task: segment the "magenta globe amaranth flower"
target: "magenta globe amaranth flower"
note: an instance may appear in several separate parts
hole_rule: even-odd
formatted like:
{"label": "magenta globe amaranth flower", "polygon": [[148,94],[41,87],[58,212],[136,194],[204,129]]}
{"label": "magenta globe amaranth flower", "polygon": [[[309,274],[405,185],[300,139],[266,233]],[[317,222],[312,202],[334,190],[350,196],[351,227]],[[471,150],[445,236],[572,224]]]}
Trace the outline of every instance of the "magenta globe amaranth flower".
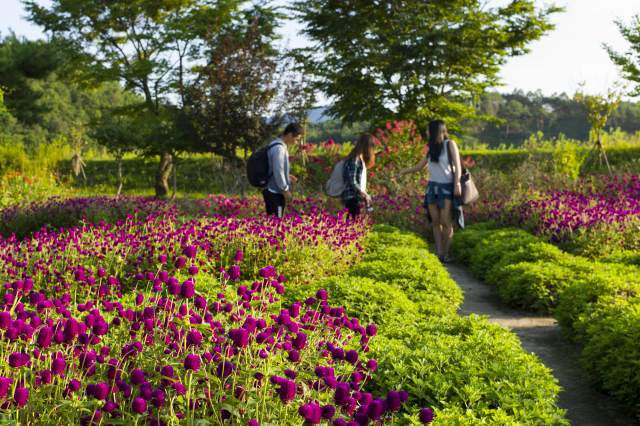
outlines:
{"label": "magenta globe amaranth flower", "polygon": [[378,365],[376,360],[370,359],[372,360],[367,361],[366,368],[374,372],[377,368],[377,364]]}
{"label": "magenta globe amaranth flower", "polygon": [[245,348],[248,346],[249,342],[249,334],[248,330],[247,330],[243,328],[237,330],[233,337],[233,339],[234,345],[240,348]]}
{"label": "magenta globe amaranth flower", "polygon": [[108,330],[108,323],[104,322],[105,321],[101,321],[96,323],[95,323],[92,329],[94,334],[98,336],[103,336],[107,334]]}
{"label": "magenta globe amaranth flower", "polygon": [[184,367],[186,370],[190,370],[196,372],[199,370],[200,366],[200,359],[198,355],[192,354],[190,354],[185,357],[184,363]]}
{"label": "magenta globe amaranth flower", "polygon": [[218,364],[218,365],[216,369],[216,373],[217,377],[224,378],[228,377],[231,373],[233,368],[231,363],[227,361],[223,361]]}
{"label": "magenta globe amaranth flower", "polygon": [[358,360],[358,353],[354,350],[350,350],[345,353],[345,357],[344,359],[351,364],[356,364]]}
{"label": "magenta globe amaranth flower", "polygon": [[191,346],[196,346],[200,344],[202,340],[202,334],[198,331],[196,330],[192,330],[187,333],[186,339],[186,343],[188,347]]}
{"label": "magenta globe amaranth flower", "polygon": [[348,399],[350,396],[351,391],[349,387],[345,385],[339,385],[335,390],[334,397],[334,401],[336,405],[343,406],[347,403]]}
{"label": "magenta globe amaranth flower", "polygon": [[46,349],[50,347],[53,334],[52,329],[46,326],[41,328],[38,334],[37,340],[37,344],[40,349]]}
{"label": "magenta globe amaranth flower", "polygon": [[25,363],[24,364],[24,359],[21,353],[13,352],[15,353],[10,354],[8,359],[8,363],[10,367],[14,368],[18,368],[22,367]]}
{"label": "magenta globe amaranth flower", "polygon": [[321,415],[324,420],[330,421],[335,415],[335,407],[332,405],[326,405],[321,408]]}
{"label": "magenta globe amaranth flower", "polygon": [[186,256],[191,259],[195,257],[197,253],[197,247],[194,245],[189,245],[184,248],[183,253]]}
{"label": "magenta globe amaranth flower", "polygon": [[174,266],[176,269],[180,269],[184,267],[186,263],[186,259],[184,257],[180,257],[175,261]]}
{"label": "magenta globe amaranth flower", "polygon": [[5,377],[0,377],[0,400],[4,399],[7,395],[9,388],[13,383],[13,379]]}
{"label": "magenta globe amaranth flower", "polygon": [[278,392],[280,398],[283,403],[288,404],[292,402],[296,395],[297,389],[295,382],[288,380],[284,380],[280,383],[280,387]]}
{"label": "magenta globe amaranth flower", "polygon": [[66,367],[66,363],[65,359],[61,358],[57,358],[52,361],[52,363],[51,370],[53,374],[57,376],[61,375],[64,371]]}
{"label": "magenta globe amaranth flower", "polygon": [[142,414],[147,410],[147,405],[146,401],[142,398],[136,398],[132,403],[131,407],[134,412],[141,415]]}
{"label": "magenta globe amaranth flower", "polygon": [[143,370],[139,369],[135,369],[131,371],[130,378],[131,382],[135,385],[139,385],[143,383],[144,381],[144,374]]}
{"label": "magenta globe amaranth flower", "polygon": [[364,413],[357,413],[354,418],[355,423],[360,426],[367,426],[369,422],[369,417]]}
{"label": "magenta globe amaranth flower", "polygon": [[395,391],[390,391],[387,395],[386,402],[387,406],[387,410],[391,412],[397,412],[399,411],[401,402],[399,393]]}
{"label": "magenta globe amaranth flower", "polygon": [[7,293],[3,296],[3,300],[4,304],[9,305],[10,305],[13,303],[14,299],[13,293],[12,295],[11,293]]}
{"label": "magenta globe amaranth flower", "polygon": [[425,424],[429,424],[433,422],[433,413],[430,409],[426,408],[422,409],[419,413],[419,419],[421,423]]}
{"label": "magenta globe amaranth flower", "polygon": [[196,266],[190,266],[188,269],[188,273],[193,276],[194,275],[195,275],[199,272],[199,268]]}
{"label": "magenta globe amaranth flower", "polygon": [[183,282],[180,288],[180,295],[184,298],[193,298],[195,294],[195,286],[193,282],[189,280]]}
{"label": "magenta globe amaranth flower", "polygon": [[381,400],[373,400],[368,406],[367,411],[367,415],[371,420],[376,421],[383,415],[385,411],[385,407],[382,402]]}
{"label": "magenta globe amaranth flower", "polygon": [[26,388],[22,387],[18,387],[15,391],[14,396],[15,405],[19,407],[21,407],[25,406],[28,400],[29,396],[29,392]]}
{"label": "magenta globe amaranth flower", "polygon": [[105,383],[101,382],[96,385],[94,392],[94,397],[99,400],[106,400],[109,394],[109,386]]}
{"label": "magenta globe amaranth flower", "polygon": [[369,324],[371,325],[367,325],[366,330],[366,335],[372,337],[376,335],[377,333],[377,329],[375,325],[373,324]]}
{"label": "magenta globe amaranth flower", "polygon": [[229,270],[229,276],[231,280],[235,281],[239,281],[241,278],[241,272],[239,267],[235,265],[232,265]]}

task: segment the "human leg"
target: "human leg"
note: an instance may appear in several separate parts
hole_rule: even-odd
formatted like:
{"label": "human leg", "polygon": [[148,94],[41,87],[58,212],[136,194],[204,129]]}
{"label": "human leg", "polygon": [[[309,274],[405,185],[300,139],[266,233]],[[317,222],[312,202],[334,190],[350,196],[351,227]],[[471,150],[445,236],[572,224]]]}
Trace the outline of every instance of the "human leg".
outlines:
{"label": "human leg", "polygon": [[267,188],[262,191],[263,198],[265,203],[265,207],[266,215],[269,216],[273,214],[273,212],[271,209],[270,201],[268,195],[270,193]]}
{"label": "human leg", "polygon": [[453,235],[452,213],[453,207],[453,201],[445,198],[443,207],[440,211],[442,228],[443,248],[443,252],[445,256],[446,260],[450,260],[450,249],[452,241]]}
{"label": "human leg", "polygon": [[361,204],[359,199],[357,198],[352,198],[347,201],[347,202],[345,206],[348,210],[351,218],[354,219],[360,214],[361,210]]}
{"label": "human leg", "polygon": [[436,248],[437,256],[442,259],[443,253],[443,244],[441,221],[441,213],[437,203],[432,204],[428,204],[429,212],[431,216],[432,222],[432,227]]}
{"label": "human leg", "polygon": [[279,218],[283,218],[286,205],[284,195],[280,194],[272,193],[271,191],[265,190],[263,192],[263,196],[265,200],[265,204],[267,205],[267,214],[270,215],[275,214]]}

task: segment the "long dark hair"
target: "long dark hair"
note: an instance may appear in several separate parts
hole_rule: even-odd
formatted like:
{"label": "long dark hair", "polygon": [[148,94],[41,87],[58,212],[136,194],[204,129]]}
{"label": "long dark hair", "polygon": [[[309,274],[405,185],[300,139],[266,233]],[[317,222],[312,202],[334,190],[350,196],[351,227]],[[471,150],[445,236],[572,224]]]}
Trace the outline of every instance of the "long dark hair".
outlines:
{"label": "long dark hair", "polygon": [[360,137],[352,150],[345,159],[345,161],[353,159],[359,157],[361,154],[362,156],[366,170],[372,168],[375,164],[375,148],[374,137],[369,133],[363,133]]}
{"label": "long dark hair", "polygon": [[428,125],[429,136],[428,151],[427,153],[429,161],[437,163],[444,147],[444,142],[449,139],[445,121],[439,120],[431,120]]}

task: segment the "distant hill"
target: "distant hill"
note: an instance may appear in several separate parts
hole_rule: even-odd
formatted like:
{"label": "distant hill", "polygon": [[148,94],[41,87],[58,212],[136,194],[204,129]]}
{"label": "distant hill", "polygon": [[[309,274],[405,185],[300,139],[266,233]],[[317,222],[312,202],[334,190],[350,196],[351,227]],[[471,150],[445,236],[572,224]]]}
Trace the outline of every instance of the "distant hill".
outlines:
{"label": "distant hill", "polygon": [[[484,146],[496,148],[501,145],[518,147],[540,131],[544,134],[543,141],[557,138],[562,134],[571,139],[585,141],[589,139],[590,124],[587,120],[587,110],[566,94],[544,96],[541,91],[525,93],[519,89],[510,94],[503,94],[496,92],[486,92],[477,103],[478,114],[493,116],[505,120],[504,124],[494,125],[478,120],[468,120],[462,123],[467,133],[454,135],[461,139],[465,148]],[[314,143],[332,139],[336,142],[353,141],[370,126],[365,123],[357,123],[351,128],[341,128],[341,122],[324,115],[328,107],[319,107],[312,111],[307,131],[307,140]],[[622,102],[609,118],[604,130],[617,129],[632,134],[640,131],[640,104],[633,102]]]}
{"label": "distant hill", "polygon": [[309,114],[309,122],[312,123],[321,123],[332,119],[331,117],[324,115],[328,108],[326,107],[319,107],[311,110]]}

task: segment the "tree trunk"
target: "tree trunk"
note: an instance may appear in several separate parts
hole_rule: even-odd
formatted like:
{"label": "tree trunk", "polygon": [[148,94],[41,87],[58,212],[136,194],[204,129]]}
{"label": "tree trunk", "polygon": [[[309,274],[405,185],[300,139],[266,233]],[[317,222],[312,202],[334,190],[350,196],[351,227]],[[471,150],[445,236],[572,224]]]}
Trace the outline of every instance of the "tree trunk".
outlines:
{"label": "tree trunk", "polygon": [[172,169],[172,163],[171,154],[167,152],[163,152],[160,157],[160,161],[158,167],[156,175],[156,180],[155,187],[156,197],[161,198],[168,196],[169,192],[168,178]]}
{"label": "tree trunk", "polygon": [[175,200],[176,194],[176,179],[177,167],[175,163],[175,159],[172,155],[172,159],[173,169],[172,167],[173,173],[173,192],[171,198],[171,200],[172,204]]}
{"label": "tree trunk", "polygon": [[116,195],[116,200],[118,200],[120,195],[123,184],[122,173],[121,163],[122,161],[122,155],[121,155],[117,157],[118,163],[118,172],[119,184]]}

